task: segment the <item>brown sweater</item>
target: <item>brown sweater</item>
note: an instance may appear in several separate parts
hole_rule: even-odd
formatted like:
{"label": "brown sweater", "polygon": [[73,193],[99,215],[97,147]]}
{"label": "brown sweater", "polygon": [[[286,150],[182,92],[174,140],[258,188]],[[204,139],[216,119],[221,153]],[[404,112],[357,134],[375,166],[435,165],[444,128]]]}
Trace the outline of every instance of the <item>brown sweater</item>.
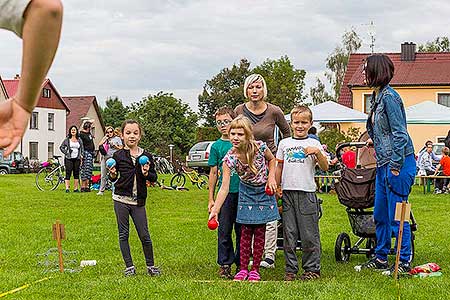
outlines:
{"label": "brown sweater", "polygon": [[[285,119],[282,110],[278,106],[268,103],[267,104],[267,108],[263,114],[262,118],[258,122],[254,123],[252,120],[253,126],[253,133],[256,140],[260,140],[265,142],[271,151],[275,156],[277,147],[274,142],[274,135],[275,125],[278,126],[283,136],[283,138],[290,137],[290,129],[289,125]],[[244,104],[240,104],[234,109],[237,115],[243,114],[243,115],[248,117],[244,112]],[[253,118],[248,118],[251,120]]]}

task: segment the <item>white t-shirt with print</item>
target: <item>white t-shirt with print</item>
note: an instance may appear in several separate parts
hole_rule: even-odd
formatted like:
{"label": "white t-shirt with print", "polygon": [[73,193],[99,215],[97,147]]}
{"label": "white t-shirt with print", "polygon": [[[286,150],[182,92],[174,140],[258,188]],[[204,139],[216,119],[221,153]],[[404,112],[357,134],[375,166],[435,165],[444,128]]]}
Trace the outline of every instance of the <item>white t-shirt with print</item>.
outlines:
{"label": "white t-shirt with print", "polygon": [[307,192],[316,192],[316,184],[314,179],[316,160],[316,155],[310,155],[306,156],[305,151],[305,147],[316,147],[320,149],[324,155],[320,142],[315,139],[311,138],[298,139],[291,137],[284,139],[279,143],[276,157],[278,162],[283,162],[283,169],[281,181],[281,186],[283,190],[299,190]]}

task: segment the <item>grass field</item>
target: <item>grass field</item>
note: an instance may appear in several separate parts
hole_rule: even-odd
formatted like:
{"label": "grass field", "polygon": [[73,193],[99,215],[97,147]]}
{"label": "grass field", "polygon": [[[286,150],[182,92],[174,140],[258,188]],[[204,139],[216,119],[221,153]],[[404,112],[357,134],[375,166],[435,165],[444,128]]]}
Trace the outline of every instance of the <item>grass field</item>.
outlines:
{"label": "grass field", "polygon": [[[398,299],[398,289],[392,278],[368,271],[356,273],[352,267],[367,260],[364,255],[351,256],[349,264],[336,264],[334,257],[334,244],[337,236],[341,231],[351,232],[345,209],[334,195],[322,195],[324,212],[320,223],[323,253],[322,260],[322,279],[312,282],[283,282],[284,268],[283,252],[277,251],[276,270],[261,270],[264,282],[251,284],[247,282],[237,283],[217,278],[216,253],[216,233],[207,229],[207,191],[190,186],[189,192],[171,191],[149,188],[147,207],[150,231],[154,246],[156,264],[162,268],[163,274],[159,279],[146,276],[143,253],[135,229],[131,229],[131,248],[138,275],[131,278],[125,278],[122,272],[124,267],[118,244],[116,224],[110,192],[101,197],[94,193],[84,194],[65,193],[62,187],[52,192],[39,192],[34,185],[34,174],[22,175],[8,175],[0,177],[0,205],[2,213],[0,219],[0,294],[48,276],[52,278],[5,297],[4,299],[212,299]],[[450,299],[450,279],[447,275],[450,255],[448,218],[450,209],[450,195],[423,195],[421,187],[415,187],[410,198],[419,227],[416,233],[416,253],[415,264],[437,262],[443,269],[444,275],[440,277],[420,279],[416,278],[403,278],[400,282],[400,299]],[[51,236],[51,226],[58,218],[65,224],[67,239],[62,242],[64,250],[77,251],[76,260],[97,259],[97,266],[84,268],[80,273],[44,273],[44,268],[37,265],[38,259],[36,254],[45,252],[56,245]],[[356,238],[351,234],[352,244]]]}

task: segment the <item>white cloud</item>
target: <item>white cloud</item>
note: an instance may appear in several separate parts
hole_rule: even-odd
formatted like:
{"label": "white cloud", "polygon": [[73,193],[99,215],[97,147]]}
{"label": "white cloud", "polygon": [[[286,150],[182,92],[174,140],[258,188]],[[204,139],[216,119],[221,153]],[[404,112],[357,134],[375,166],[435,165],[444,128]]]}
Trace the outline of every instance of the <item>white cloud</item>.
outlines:
{"label": "white cloud", "polygon": [[[308,89],[319,76],[324,82],[325,59],[338,44],[344,31],[354,27],[364,41],[362,51],[370,51],[366,24],[373,20],[376,26],[375,51],[398,52],[403,41],[420,43],[448,34],[447,20],[450,4],[445,1],[411,1],[401,0],[396,2],[378,1],[278,1],[262,0],[258,1],[242,0],[215,1],[211,0],[137,0],[129,1],[107,0],[80,0],[65,3],[65,15],[63,33],[58,53],[49,76],[63,95],[96,95],[102,104],[108,96],[116,95],[127,104],[159,91],[172,92],[196,110],[197,96],[201,91],[206,80],[245,57],[255,66],[268,58],[275,59],[288,54],[295,67],[307,70],[306,78]],[[20,71],[20,41],[10,33],[0,32],[1,53],[0,74],[5,78],[10,78]]]}

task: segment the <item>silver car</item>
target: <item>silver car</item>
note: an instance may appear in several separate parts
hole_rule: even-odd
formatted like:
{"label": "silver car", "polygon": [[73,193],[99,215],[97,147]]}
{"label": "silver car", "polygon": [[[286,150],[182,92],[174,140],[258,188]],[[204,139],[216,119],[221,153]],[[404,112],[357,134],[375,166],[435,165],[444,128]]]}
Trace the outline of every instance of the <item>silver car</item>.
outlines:
{"label": "silver car", "polygon": [[208,167],[208,161],[211,147],[214,142],[215,141],[203,141],[196,144],[190,149],[189,154],[187,158],[187,166],[190,167],[199,167],[203,168]]}

